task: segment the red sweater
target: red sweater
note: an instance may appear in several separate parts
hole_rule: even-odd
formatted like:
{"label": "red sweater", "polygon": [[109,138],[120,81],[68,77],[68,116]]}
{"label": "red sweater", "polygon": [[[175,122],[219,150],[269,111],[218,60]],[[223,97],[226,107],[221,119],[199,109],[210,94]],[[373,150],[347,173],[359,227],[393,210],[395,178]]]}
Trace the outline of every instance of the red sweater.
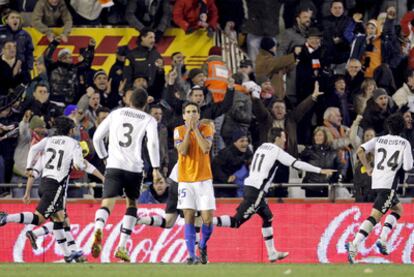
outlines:
{"label": "red sweater", "polygon": [[[195,29],[199,28],[198,24],[200,15],[200,9],[199,0],[177,0],[174,6],[173,11],[173,21],[181,28],[186,31],[190,27]],[[207,14],[207,21],[208,25],[214,29],[216,29],[218,21],[218,12],[214,0],[203,0],[206,2],[208,11]]]}

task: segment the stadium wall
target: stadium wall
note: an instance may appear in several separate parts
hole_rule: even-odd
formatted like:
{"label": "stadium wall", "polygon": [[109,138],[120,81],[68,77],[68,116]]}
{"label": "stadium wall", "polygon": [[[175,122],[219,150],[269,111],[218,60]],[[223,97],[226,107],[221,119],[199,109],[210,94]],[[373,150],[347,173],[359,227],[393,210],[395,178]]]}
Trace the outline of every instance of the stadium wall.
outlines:
{"label": "stadium wall", "polygon": [[[284,251],[290,251],[290,256],[282,263],[346,263],[345,242],[351,239],[361,223],[369,215],[371,204],[322,204],[269,204],[274,214],[275,243],[277,248]],[[266,251],[261,235],[261,219],[255,216],[239,229],[215,228],[209,247],[209,258],[211,262],[267,262]],[[183,220],[179,219],[175,227],[169,230],[137,225],[127,245],[130,250],[132,263],[175,263],[184,261],[186,257],[185,242],[183,238]],[[93,258],[89,255],[93,237],[93,221],[95,212],[99,207],[98,203],[81,203],[77,202],[68,204],[68,211],[74,236],[77,242],[88,256],[89,262],[116,262],[113,256],[118,242],[119,230],[124,210],[124,205],[117,205],[110,218],[104,232],[103,252],[99,260]],[[374,245],[381,229],[379,225],[374,228],[373,234],[361,247],[358,259],[363,262],[384,263],[414,263],[414,204],[404,204],[404,215],[389,237],[390,256],[380,256]],[[0,228],[0,262],[55,262],[63,259],[53,237],[49,235],[42,239],[38,239],[39,250],[33,251],[25,236],[25,232],[34,226],[25,227],[19,224],[9,224]],[[35,210],[36,204],[25,205],[17,203],[0,203],[0,211],[11,213]],[[164,205],[140,205],[139,215],[164,215]],[[216,215],[233,214],[238,204],[218,203]]]}

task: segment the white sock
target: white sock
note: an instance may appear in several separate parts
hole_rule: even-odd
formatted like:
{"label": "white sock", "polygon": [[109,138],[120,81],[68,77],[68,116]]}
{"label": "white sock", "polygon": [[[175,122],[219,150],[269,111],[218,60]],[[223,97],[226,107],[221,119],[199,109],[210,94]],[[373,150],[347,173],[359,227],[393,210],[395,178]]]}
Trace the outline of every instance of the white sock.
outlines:
{"label": "white sock", "polygon": [[213,220],[213,224],[218,225],[216,226],[227,227],[231,227],[231,221],[230,216],[226,215],[225,215],[218,217],[214,217]]}
{"label": "white sock", "polygon": [[262,227],[262,233],[266,247],[268,255],[269,256],[273,253],[277,252],[274,246],[273,232],[273,228],[271,227]]}
{"label": "white sock", "polygon": [[47,222],[47,223],[40,227],[32,231],[35,236],[38,237],[44,236],[48,234],[53,232],[53,222]]}
{"label": "white sock", "polygon": [[20,213],[7,215],[6,222],[9,223],[19,223],[28,224],[32,224],[34,216],[35,215],[31,212],[24,212]]}
{"label": "white sock", "polygon": [[109,213],[107,209],[105,208],[101,208],[97,210],[95,216],[95,233],[98,229],[101,230],[104,228],[104,227],[107,220],[109,216]]}
{"label": "white sock", "polygon": [[397,224],[397,220],[398,220],[395,215],[391,213],[392,214],[387,215],[387,216],[384,222],[380,236],[381,241],[387,242],[388,236],[391,231],[395,226]]}
{"label": "white sock", "polygon": [[63,222],[59,222],[61,223],[55,223],[54,226],[53,233],[55,237],[56,241],[60,247],[65,257],[69,256],[71,253],[68,248],[66,243],[66,239],[65,234],[63,227]]}
{"label": "white sock", "polygon": [[120,239],[118,246],[118,248],[122,247],[125,248],[127,240],[128,240],[132,232],[132,230],[136,223],[137,219],[136,217],[129,215],[124,215],[122,222],[121,230]]}
{"label": "white sock", "polygon": [[372,230],[374,226],[372,222],[371,221],[367,219],[361,224],[360,228],[353,241],[354,246],[358,249],[359,244],[369,235]]}
{"label": "white sock", "polygon": [[159,216],[145,216],[147,217],[142,217],[137,220],[137,224],[150,226],[159,227],[165,226],[165,220],[163,217]]}
{"label": "white sock", "polygon": [[64,228],[66,240],[67,242],[67,246],[70,252],[71,251],[78,251],[78,246],[77,248],[76,242],[71,232],[71,231],[70,227],[66,227]]}

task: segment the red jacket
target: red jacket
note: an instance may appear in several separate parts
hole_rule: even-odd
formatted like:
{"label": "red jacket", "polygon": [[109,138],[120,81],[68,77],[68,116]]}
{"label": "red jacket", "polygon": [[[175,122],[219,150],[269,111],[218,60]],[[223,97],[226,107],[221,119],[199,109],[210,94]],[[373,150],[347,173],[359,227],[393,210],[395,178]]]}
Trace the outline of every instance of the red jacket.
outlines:
{"label": "red jacket", "polygon": [[[200,9],[199,0],[177,0],[174,6],[173,11],[173,21],[181,28],[186,31],[190,27],[194,29],[198,29],[199,27],[198,25],[200,13]],[[209,27],[216,29],[218,21],[218,13],[217,8],[213,0],[203,0],[206,2],[208,11],[207,14],[207,22],[209,25]]]}

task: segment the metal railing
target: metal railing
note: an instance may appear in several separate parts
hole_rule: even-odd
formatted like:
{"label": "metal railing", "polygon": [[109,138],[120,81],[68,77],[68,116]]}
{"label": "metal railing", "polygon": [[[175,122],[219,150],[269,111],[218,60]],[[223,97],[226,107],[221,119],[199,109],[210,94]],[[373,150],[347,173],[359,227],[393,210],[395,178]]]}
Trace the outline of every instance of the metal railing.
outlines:
{"label": "metal railing", "polygon": [[221,47],[222,51],[223,59],[227,66],[232,72],[232,73],[236,73],[238,68],[241,61],[248,58],[248,55],[244,51],[239,48],[237,40],[230,38],[225,32],[221,30],[217,30],[215,34],[215,45]]}
{"label": "metal railing", "polygon": [[[335,183],[331,184],[327,183],[272,183],[269,189],[282,188],[293,188],[297,187],[301,188],[314,187],[328,187],[328,197],[319,197],[323,199],[327,199],[331,202],[335,202],[339,199],[336,194],[337,194],[337,188],[353,188],[355,184],[351,183]],[[98,183],[90,182],[69,183],[69,188],[86,188],[92,190],[95,188],[102,188],[104,184]],[[9,184],[4,183],[0,184],[0,188],[25,188],[26,184],[21,183]],[[234,184],[214,184],[213,187],[218,188],[235,189],[240,188]],[[404,192],[403,194],[404,196],[406,188],[414,188],[414,184],[400,184]],[[38,188],[39,184],[34,184],[32,188]],[[288,197],[279,197],[282,198],[290,198]]]}

